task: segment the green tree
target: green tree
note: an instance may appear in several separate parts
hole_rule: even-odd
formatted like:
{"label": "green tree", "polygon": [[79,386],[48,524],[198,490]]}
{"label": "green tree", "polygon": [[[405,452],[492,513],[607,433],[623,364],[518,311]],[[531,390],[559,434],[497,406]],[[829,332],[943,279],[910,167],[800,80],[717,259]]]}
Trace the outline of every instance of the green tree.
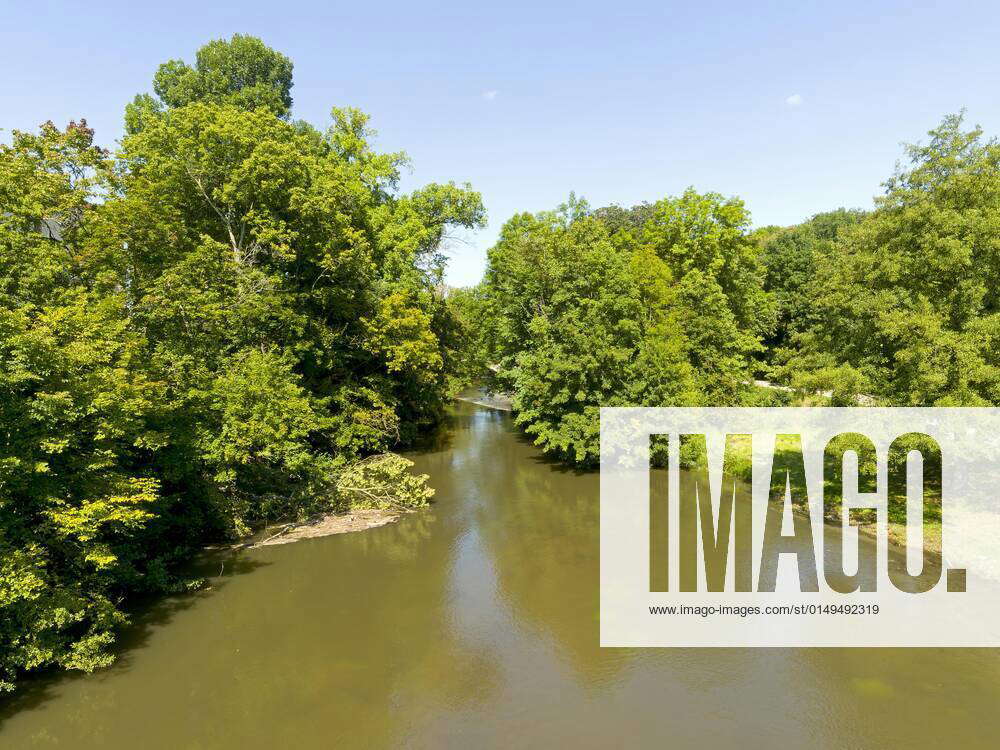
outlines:
{"label": "green tree", "polygon": [[232,105],[247,110],[263,108],[284,119],[290,117],[293,64],[287,57],[268,47],[258,38],[235,33],[229,40],[214,40],[198,50],[194,67],[180,60],[171,60],[161,65],[154,76],[153,87],[156,97],[141,93],[126,107],[126,132],[136,133],[167,109],[181,107],[194,102]]}
{"label": "green tree", "polygon": [[516,420],[545,449],[574,464],[593,465],[598,459],[598,416],[600,406],[752,403],[755,395],[751,384],[762,339],[773,327],[774,304],[764,288],[758,245],[748,236],[749,217],[741,201],[688,190],[682,196],[626,209],[615,206],[594,210],[574,196],[555,212],[517,215],[506,223],[496,244],[490,251],[479,311],[485,328],[481,346],[496,368],[500,385],[512,394]]}
{"label": "green tree", "polygon": [[454,343],[452,347],[456,361],[454,370],[453,383],[450,390],[455,393],[465,388],[478,384],[495,389],[492,358],[487,345],[486,300],[483,284],[472,287],[447,289],[446,304],[451,326],[451,339]]}
{"label": "green tree", "polygon": [[1000,296],[1000,143],[983,137],[981,129],[964,130],[962,115],[952,115],[931,131],[929,143],[907,147],[910,163],[889,179],[872,212],[828,250],[817,264],[814,323],[801,338],[802,350],[787,366],[802,387],[812,387],[836,379],[845,395],[849,386],[891,405],[969,405],[996,404],[1000,398]]}
{"label": "green tree", "polygon": [[[272,496],[307,497],[323,471],[303,472],[305,455],[321,468],[323,452],[343,457],[382,451],[410,440],[441,416],[452,358],[444,335],[444,302],[437,290],[444,260],[439,248],[450,225],[476,226],[484,220],[480,195],[456,185],[431,185],[404,196],[394,193],[404,155],[378,153],[371,148],[367,117],[354,109],[337,109],[319,148],[313,135],[265,110],[197,101],[180,107],[123,140],[116,193],[100,210],[117,242],[128,249],[134,315],[151,337],[156,367],[169,374],[187,422],[173,429],[179,436],[177,466],[190,467],[192,455],[200,457],[210,476],[226,477],[228,497],[237,496],[244,512],[231,519],[237,530],[269,512]],[[238,389],[217,387],[235,362],[263,364],[253,352],[290,364],[269,371],[283,383],[279,388],[308,395],[300,418],[310,429],[287,428],[282,435],[297,435],[302,449],[257,450],[255,462],[215,463],[228,452],[213,442],[207,450],[202,436],[228,434],[220,424],[228,410],[225,398],[242,398]],[[271,421],[287,420],[281,401],[270,400]],[[266,472],[293,482],[281,488],[260,480]],[[247,494],[251,487],[262,493],[256,502]]]}
{"label": "green tree", "polygon": [[669,266],[677,290],[680,322],[689,341],[689,355],[708,403],[715,405],[741,405],[754,398],[750,383],[757,365],[756,358],[763,349],[762,338],[773,329],[775,312],[773,300],[763,287],[763,271],[758,248],[749,236],[750,216],[742,201],[712,193],[700,194],[690,188],[681,197],[664,199],[652,205],[649,216],[639,229],[627,235],[622,241],[648,247]]}
{"label": "green tree", "polygon": [[96,147],[85,122],[60,131],[48,123],[38,136],[15,132],[12,146],[0,146],[0,443],[0,686],[7,689],[22,672],[50,665],[87,669],[103,665],[129,595],[178,586],[171,565],[208,540],[242,535],[263,522],[378,500],[379,506],[424,505],[430,494],[425,478],[408,474],[409,462],[384,452],[410,440],[441,417],[448,389],[461,360],[454,319],[441,290],[445,244],[453,228],[483,225],[482,198],[465,185],[433,184],[404,195],[397,188],[405,155],[375,151],[367,116],[354,109],[334,109],[326,132],[290,119],[291,62],[253,38],[237,36],[202,48],[194,69],[173,61],[160,68],[153,86],[159,98],[145,97],[128,108],[128,133],[114,156]]}
{"label": "green tree", "polygon": [[812,321],[814,292],[812,286],[817,276],[817,261],[826,257],[841,233],[858,223],[863,217],[863,211],[840,208],[833,211],[817,214],[801,224],[782,229],[774,228],[760,235],[762,261],[766,270],[764,286],[773,295],[777,309],[777,322],[774,332],[765,342],[771,350],[789,347],[795,335],[808,329]]}
{"label": "green tree", "polygon": [[0,146],[0,512],[0,689],[11,687],[20,670],[55,665],[88,670],[107,663],[112,628],[125,619],[117,604],[126,589],[158,586],[159,560],[141,542],[144,530],[160,507],[160,480],[147,470],[147,462],[163,440],[150,426],[150,418],[164,408],[164,387],[140,365],[145,340],[127,324],[126,300],[110,263],[116,258],[91,244],[89,217],[102,174],[109,168],[105,153],[93,145],[93,132],[82,122],[61,131],[48,122],[37,136],[15,131],[11,146]]}
{"label": "green tree", "polygon": [[599,406],[696,404],[700,396],[688,358],[688,344],[678,317],[670,270],[648,247],[631,248],[613,241],[602,221],[583,215],[576,203],[557,212],[513,217],[503,228],[499,242],[490,251],[483,300],[492,354],[499,360],[500,380],[512,393],[516,420],[544,450],[577,465],[594,465],[599,457]]}

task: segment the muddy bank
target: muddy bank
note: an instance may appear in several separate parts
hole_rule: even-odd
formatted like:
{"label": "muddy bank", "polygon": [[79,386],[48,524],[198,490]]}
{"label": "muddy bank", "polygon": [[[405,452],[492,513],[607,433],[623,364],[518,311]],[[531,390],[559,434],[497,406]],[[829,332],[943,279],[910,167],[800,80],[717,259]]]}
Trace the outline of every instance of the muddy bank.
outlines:
{"label": "muddy bank", "polygon": [[478,388],[473,388],[465,391],[454,397],[456,400],[466,402],[501,411],[512,411],[511,395],[500,393],[490,393],[484,389]]}
{"label": "muddy bank", "polygon": [[299,540],[367,530],[395,522],[403,515],[414,511],[394,509],[357,509],[342,513],[334,513],[318,516],[299,522],[289,523],[269,528],[258,535],[258,539],[240,544],[238,548],[252,548],[292,543]]}

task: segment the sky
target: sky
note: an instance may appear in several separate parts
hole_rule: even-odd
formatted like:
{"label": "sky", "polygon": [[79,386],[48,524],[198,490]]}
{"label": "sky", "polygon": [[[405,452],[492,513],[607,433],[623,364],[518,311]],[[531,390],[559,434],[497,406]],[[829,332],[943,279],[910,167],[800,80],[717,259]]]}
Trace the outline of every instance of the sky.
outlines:
{"label": "sky", "polygon": [[0,46],[0,140],[9,140],[9,129],[33,129],[48,118],[60,125],[85,116],[102,144],[111,146],[121,136],[123,106],[137,93],[149,90],[157,65],[173,57],[192,62],[198,46],[237,32],[258,36],[295,62],[293,115],[325,129],[331,106],[355,106],[371,114],[380,150],[406,150],[413,164],[401,183],[406,191],[433,181],[469,182],[482,193],[489,216],[488,228],[459,237],[449,248],[448,283],[467,286],[481,279],[487,253],[504,222],[516,212],[554,209],[573,191],[596,207],[615,203],[625,206],[678,194],[688,186],[744,199],[756,225],[791,224],[837,206],[867,207],[903,155],[902,143],[922,140],[944,115],[966,108],[968,122],[982,125],[988,135],[1000,134],[1000,2],[978,2],[696,2],[470,2],[213,1],[173,0],[144,7],[135,2],[2,2]]}

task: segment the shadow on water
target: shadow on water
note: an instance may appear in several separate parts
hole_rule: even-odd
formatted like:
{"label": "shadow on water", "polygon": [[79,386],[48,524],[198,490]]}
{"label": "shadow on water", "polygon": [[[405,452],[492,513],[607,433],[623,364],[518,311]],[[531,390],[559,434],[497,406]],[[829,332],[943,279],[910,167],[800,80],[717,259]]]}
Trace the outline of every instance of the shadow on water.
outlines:
{"label": "shadow on water", "polygon": [[482,424],[484,420],[498,424],[506,422],[508,413],[479,405],[461,398],[456,398],[451,407],[434,429],[420,436],[405,452],[411,456],[428,454],[447,451],[454,447],[456,435],[473,429],[475,425]]}
{"label": "shadow on water", "polygon": [[472,404],[468,407],[480,410],[478,417],[475,413],[464,415],[465,422],[455,423],[459,426],[469,426],[474,419],[482,420],[482,411],[486,410],[491,416],[490,421],[498,424],[513,441],[525,449],[524,458],[559,474],[572,474],[576,476],[586,476],[592,474],[597,475],[597,467],[583,468],[562,461],[557,457],[549,453],[544,453],[535,443],[535,438],[517,427],[514,422],[509,411],[495,409],[479,404]]}
{"label": "shadow on water", "polygon": [[519,432],[516,439],[524,445],[538,451],[531,456],[530,460],[534,463],[544,467],[548,470],[558,474],[568,474],[576,476],[597,476],[599,471],[597,467],[587,468],[567,464],[551,454],[543,453],[537,449],[531,437]]}
{"label": "shadow on water", "polygon": [[0,699],[0,730],[13,715],[39,708],[51,699],[58,698],[63,689],[80,681],[107,679],[131,669],[134,654],[147,646],[153,633],[169,624],[180,613],[219,593],[233,577],[245,575],[271,563],[249,558],[240,550],[218,548],[205,550],[182,572],[185,580],[204,579],[204,585],[191,591],[163,596],[144,597],[135,601],[127,613],[129,622],[118,632],[113,650],[114,663],[93,673],[77,671],[46,670],[23,680],[15,693]]}
{"label": "shadow on water", "polygon": [[[599,647],[599,474],[566,469],[545,459],[504,413],[458,402],[436,436],[408,454],[437,490],[434,507],[370,531],[247,551],[229,563],[210,590],[157,602],[138,614],[120,643],[120,664],[93,675],[40,681],[2,713],[13,718],[0,732],[3,747],[150,748],[336,747],[341,748],[449,747],[506,748],[699,747],[989,747],[1000,727],[1000,660],[996,651],[871,649],[603,649]],[[212,559],[205,572],[217,574],[221,561]]]}

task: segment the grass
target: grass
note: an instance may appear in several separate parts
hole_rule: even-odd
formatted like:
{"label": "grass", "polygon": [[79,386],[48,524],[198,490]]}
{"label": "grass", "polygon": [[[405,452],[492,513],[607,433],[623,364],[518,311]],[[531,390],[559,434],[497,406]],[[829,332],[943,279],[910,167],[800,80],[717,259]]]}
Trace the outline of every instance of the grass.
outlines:
{"label": "grass", "polygon": [[[727,473],[749,483],[752,478],[751,440],[749,435],[734,435],[728,440],[726,462]],[[930,481],[924,528],[925,546],[930,550],[940,551],[941,547],[941,495],[939,482]],[[901,545],[905,539],[906,527],[906,506],[905,483],[903,492],[895,493],[888,498],[888,535],[891,543]],[[777,435],[774,460],[776,464],[796,460],[797,442],[794,435]],[[824,497],[840,494],[835,482],[838,458],[827,453],[824,457]],[[806,502],[807,493],[802,481],[797,481],[793,474],[792,486],[793,512],[807,513]],[[870,535],[876,535],[876,509],[859,509],[860,531]],[[824,514],[827,523],[841,524],[842,505],[836,501]],[[904,453],[895,453],[890,463],[890,470],[900,472]],[[874,463],[860,466],[859,473],[874,477]],[[849,448],[849,443],[845,443],[841,448]],[[869,489],[874,489],[874,479]],[[703,456],[700,465],[704,467]]]}

